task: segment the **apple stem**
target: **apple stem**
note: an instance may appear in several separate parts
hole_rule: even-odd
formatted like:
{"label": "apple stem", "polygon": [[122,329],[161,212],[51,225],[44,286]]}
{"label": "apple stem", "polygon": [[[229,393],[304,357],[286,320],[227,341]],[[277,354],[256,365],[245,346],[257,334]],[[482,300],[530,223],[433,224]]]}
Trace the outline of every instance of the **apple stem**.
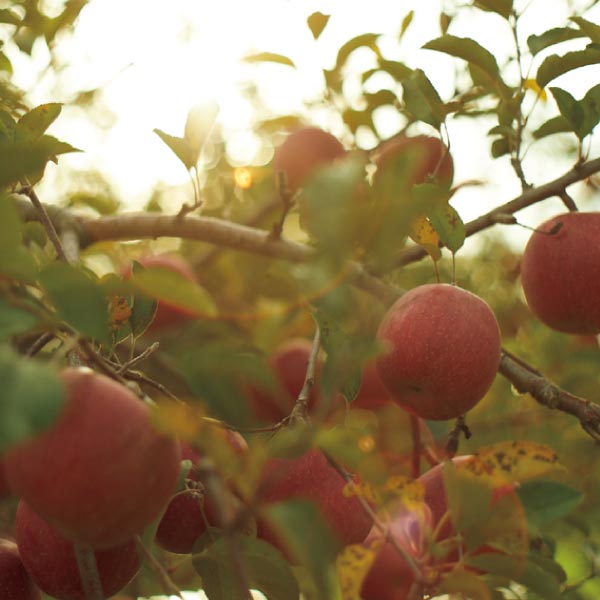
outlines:
{"label": "apple stem", "polygon": [[74,550],[85,597],[86,600],[104,600],[105,597],[103,592],[95,556],[94,551],[91,547],[85,544],[74,543]]}
{"label": "apple stem", "polygon": [[419,477],[420,473],[421,436],[420,425],[420,418],[414,415],[410,415],[410,423],[412,440],[413,444],[411,465],[412,467],[412,475],[415,479]]}

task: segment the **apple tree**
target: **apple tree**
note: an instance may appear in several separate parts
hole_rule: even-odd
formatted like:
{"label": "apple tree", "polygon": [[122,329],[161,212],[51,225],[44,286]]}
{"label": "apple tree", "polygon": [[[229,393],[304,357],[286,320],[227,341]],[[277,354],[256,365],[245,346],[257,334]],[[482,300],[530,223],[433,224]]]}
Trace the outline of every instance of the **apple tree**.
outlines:
{"label": "apple tree", "polygon": [[[68,191],[43,186],[51,170],[68,169],[62,157],[82,150],[48,132],[64,118],[64,106],[100,111],[98,90],[80,89],[66,102],[32,102],[33,90],[16,87],[14,73],[41,43],[53,58],[48,69],[59,86],[66,56],[56,51],[77,25],[87,0],[69,1],[59,8],[28,0],[0,10],[4,44],[0,56],[0,594],[6,600],[136,598],[201,589],[210,600],[247,600],[256,589],[272,600],[416,600],[431,598],[588,600],[598,597],[600,410],[597,400],[600,321],[600,221],[595,176],[600,170],[593,134],[600,119],[600,88],[592,79],[600,59],[597,1],[552,3],[570,17],[541,28],[528,17],[544,1],[492,0],[445,2],[427,13],[438,33],[417,48],[406,44],[416,15],[410,10],[398,24],[398,36],[366,32],[343,41],[332,64],[322,68],[322,94],[296,114],[273,114],[252,86],[253,134],[272,158],[263,164],[232,164],[215,105],[190,108],[183,132],[156,131],[155,141],[191,175],[183,203],[167,202],[183,190],[159,190],[135,213],[101,181],[91,188],[75,175]],[[267,48],[244,59],[255,68],[295,69],[293,59]],[[314,11],[304,24],[316,45],[335,17]],[[485,150],[489,173],[470,171],[475,156],[466,132]],[[447,66],[452,85],[420,66],[426,54]],[[471,203],[492,192],[499,200],[477,212]]]}

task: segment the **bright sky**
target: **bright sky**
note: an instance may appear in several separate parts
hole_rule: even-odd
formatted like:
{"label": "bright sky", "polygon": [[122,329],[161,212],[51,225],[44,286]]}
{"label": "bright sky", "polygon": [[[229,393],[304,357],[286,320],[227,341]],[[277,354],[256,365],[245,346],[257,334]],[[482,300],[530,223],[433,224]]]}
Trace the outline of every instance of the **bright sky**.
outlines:
{"label": "bright sky", "polygon": [[[58,45],[57,52],[67,65],[60,77],[60,84],[38,75],[24,57],[12,54],[17,82],[32,90],[33,102],[67,101],[73,92],[102,85],[104,102],[114,117],[99,112],[91,117],[76,109],[66,109],[50,132],[84,150],[84,154],[63,156],[58,167],[49,166],[43,190],[47,199],[68,175],[67,165],[84,171],[92,166],[106,173],[132,209],[145,205],[156,183],[184,184],[189,180],[184,168],[152,131],[156,127],[174,135],[181,135],[189,107],[211,99],[220,105],[219,123],[226,135],[228,154],[237,162],[269,160],[269,154],[257,155],[257,141],[249,131],[253,113],[242,91],[253,80],[267,105],[276,115],[302,110],[302,101],[317,97],[323,85],[320,68],[332,66],[337,49],[348,38],[366,32],[384,33],[380,44],[385,56],[425,70],[444,99],[452,95],[453,67],[452,59],[419,47],[439,34],[437,15],[444,0],[320,0],[222,0],[209,2],[200,0],[92,0],[80,16],[75,35]],[[460,190],[453,203],[467,221],[519,193],[519,185],[506,161],[490,159],[485,131],[493,122],[482,127],[464,120],[449,121],[456,168],[456,182],[477,178],[491,182],[489,186]],[[474,37],[503,61],[510,34],[505,23],[496,15],[470,9],[453,23],[452,34]],[[521,21],[524,34],[567,23],[566,2],[553,0],[516,0],[517,5],[530,5]],[[567,169],[572,164],[566,148],[557,154],[555,144],[550,155],[540,144],[531,151],[524,165],[533,182],[545,182]],[[239,58],[261,50],[287,55],[296,63],[296,70],[280,65],[248,65]],[[578,98],[587,88],[594,68],[588,68],[556,80]],[[317,43],[306,25],[306,16],[317,10],[333,16]],[[384,136],[395,133],[399,118],[390,111],[382,113],[377,122]],[[336,133],[344,133],[340,122],[332,122],[327,114],[311,113],[312,120]],[[397,40],[402,19],[411,10],[415,11],[413,23],[399,46]],[[34,64],[40,67],[48,61],[47,51],[41,43],[34,51]],[[355,63],[370,59],[370,52],[354,54]],[[545,203],[555,210],[562,205]],[[103,131],[95,125],[108,125]],[[575,5],[588,4],[580,0]]]}

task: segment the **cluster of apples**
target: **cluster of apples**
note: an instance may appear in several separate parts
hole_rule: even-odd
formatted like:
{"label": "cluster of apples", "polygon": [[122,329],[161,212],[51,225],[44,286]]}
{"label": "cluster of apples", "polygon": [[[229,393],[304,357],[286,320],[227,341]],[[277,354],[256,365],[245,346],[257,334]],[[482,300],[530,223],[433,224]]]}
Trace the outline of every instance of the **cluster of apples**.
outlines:
{"label": "cluster of apples", "polygon": [[123,588],[137,573],[139,566],[135,537],[160,515],[174,491],[180,471],[180,450],[178,442],[159,433],[153,425],[150,409],[131,391],[119,383],[85,368],[66,368],[60,375],[65,391],[65,400],[60,416],[52,428],[9,449],[3,458],[9,489],[19,500],[15,521],[16,545],[6,540],[0,547],[0,556],[13,566],[6,571],[0,570],[0,588],[3,598],[26,600],[39,597],[38,588],[59,600],[76,600],[85,598],[76,558],[75,545],[93,549],[104,594],[108,597]]}

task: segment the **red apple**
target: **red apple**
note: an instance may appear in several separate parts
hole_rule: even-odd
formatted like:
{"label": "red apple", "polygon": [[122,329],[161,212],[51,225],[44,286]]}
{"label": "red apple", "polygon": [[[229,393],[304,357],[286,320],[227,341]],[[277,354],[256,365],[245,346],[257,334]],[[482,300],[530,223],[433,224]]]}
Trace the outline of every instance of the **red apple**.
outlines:
{"label": "red apple", "polygon": [[60,416],[51,429],[10,449],[6,456],[7,476],[12,490],[69,539],[98,548],[115,546],[128,540],[147,526],[160,514],[174,490],[179,475],[180,457],[178,443],[158,433],[152,424],[150,410],[135,394],[120,384],[88,369],[67,368],[60,375],[66,390],[66,399]]}
{"label": "red apple", "polygon": [[21,559],[17,545],[13,541],[6,539],[0,539],[0,597],[3,600],[41,600],[41,595],[40,591],[34,584],[26,570]]}
{"label": "red apple", "polygon": [[[164,300],[160,300],[157,304],[156,312],[152,323],[149,327],[149,331],[162,331],[166,329],[178,327],[183,325],[196,317],[195,313],[184,307],[175,305]],[[175,254],[160,254],[158,255],[142,257],[137,261],[145,267],[155,267],[168,269],[177,273],[192,283],[197,284],[197,278],[190,264],[180,256]],[[122,272],[125,277],[131,276],[131,264]]]}
{"label": "red apple", "polygon": [[586,213],[572,212],[553,217],[541,225],[531,236],[525,249],[521,265],[521,279],[527,303],[534,314],[549,327],[561,332],[573,334],[600,334],[600,245],[600,213]]}
{"label": "red apple", "polygon": [[[254,386],[249,390],[249,399],[254,413],[259,420],[267,422],[278,422],[289,415],[303,386],[313,343],[306,339],[296,338],[287,341],[280,345],[268,359],[269,365],[278,386],[274,393]],[[316,372],[316,380],[311,390],[309,398],[309,411],[314,411],[317,407],[318,395],[317,391],[319,372],[322,367],[322,361],[318,361]]]}
{"label": "red apple", "polygon": [[411,413],[425,419],[440,420],[455,418],[465,413],[481,400],[493,382],[499,364],[501,347],[499,327],[493,312],[481,298],[454,285],[442,284],[428,284],[417,287],[405,294],[390,307],[379,328],[377,336],[387,350],[377,358],[377,366],[380,377],[395,401]]}
{"label": "red apple", "polygon": [[[261,479],[261,500],[266,504],[295,499],[311,501],[315,505],[334,536],[340,544],[345,545],[362,542],[369,532],[372,522],[370,517],[366,514],[357,498],[344,496],[343,491],[346,484],[344,479],[328,462],[324,455],[317,449],[311,449],[296,459],[272,458],[267,461]],[[269,542],[289,557],[291,557],[280,537],[265,519],[259,518],[257,524],[257,536]]]}
{"label": "red apple", "polygon": [[[82,583],[72,542],[68,540],[38,515],[24,502],[20,500],[16,515],[16,539],[23,564],[36,585],[46,593],[59,600],[86,600]],[[112,596],[128,584],[137,573],[140,567],[135,541],[131,540],[115,547],[95,551],[96,562],[103,591],[105,597]]]}
{"label": "red apple", "polygon": [[274,169],[275,173],[281,172],[285,173],[287,185],[291,192],[295,192],[318,167],[326,165],[343,156],[346,152],[340,141],[332,135],[317,127],[302,127],[290,133],[284,142],[275,150],[274,161]]}
{"label": "red apple", "polygon": [[[174,553],[187,554],[192,552],[195,541],[206,531],[208,525],[216,527],[223,527],[221,511],[224,507],[216,507],[210,495],[204,493],[204,488],[202,478],[195,470],[201,458],[201,454],[187,444],[181,443],[181,458],[192,461],[192,468],[188,474],[188,484],[186,488],[175,495],[171,500],[161,520],[156,535],[156,543],[164,549]],[[228,442],[236,453],[246,452],[247,445],[244,439],[236,432],[228,430],[222,430]],[[231,504],[235,504],[237,500],[232,494],[229,499]]]}
{"label": "red apple", "polygon": [[[449,514],[448,496],[444,479],[444,464],[438,464],[419,478],[424,487],[424,507],[420,513],[411,511],[404,506],[400,507],[389,523],[389,530],[393,538],[415,562],[419,568],[426,567],[431,577],[431,583],[435,587],[436,571],[439,576],[452,569],[461,559],[461,552],[455,543],[446,547],[447,552],[443,557],[429,552],[428,543],[431,539],[438,544],[456,536],[456,531]],[[406,600],[415,577],[413,572],[405,560],[390,542],[385,542],[377,552],[376,558],[363,583],[361,594],[362,600]],[[509,494],[516,510],[521,510],[520,502],[513,486],[507,483],[493,490],[491,505]],[[383,533],[374,527],[365,541],[365,546],[371,547],[382,540]],[[454,465],[459,466],[473,460],[473,456],[459,456],[452,459]],[[472,551],[476,554],[500,551],[486,544]],[[435,540],[432,539],[435,531]]]}
{"label": "red apple", "polygon": [[[423,135],[415,136],[398,136],[384,142],[374,154],[373,159],[380,174],[387,168],[406,169],[408,187],[425,182],[436,172],[436,180],[440,185],[450,188],[454,174],[453,160],[443,143],[437,138]],[[375,186],[381,176],[376,173],[374,179]]]}

